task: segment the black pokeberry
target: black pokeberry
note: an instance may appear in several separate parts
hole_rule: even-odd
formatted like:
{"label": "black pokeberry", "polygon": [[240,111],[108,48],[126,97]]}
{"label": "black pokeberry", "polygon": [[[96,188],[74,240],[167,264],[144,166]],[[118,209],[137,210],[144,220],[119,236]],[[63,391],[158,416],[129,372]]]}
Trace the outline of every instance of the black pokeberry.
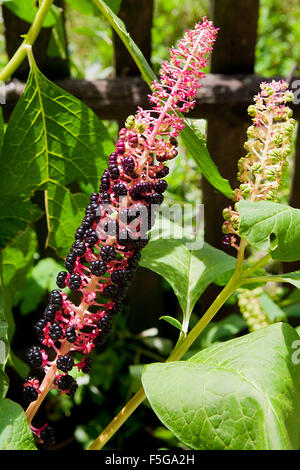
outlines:
{"label": "black pokeberry", "polygon": [[61,338],[63,335],[63,331],[61,326],[56,322],[53,322],[49,327],[49,331],[48,333],[50,338],[55,341],[61,339]]}
{"label": "black pokeberry", "polygon": [[91,371],[92,367],[92,360],[88,357],[87,356],[84,360],[84,366],[82,368],[82,372],[87,373],[89,373]]}
{"label": "black pokeberry", "polygon": [[71,343],[74,343],[77,337],[76,333],[76,329],[74,327],[70,326],[68,328],[67,326],[65,333],[67,341]]}
{"label": "black pokeberry", "polygon": [[40,347],[38,346],[32,346],[27,353],[27,360],[31,367],[39,367],[42,365],[43,361],[42,351]]}
{"label": "black pokeberry", "polygon": [[69,277],[68,281],[68,285],[71,290],[76,291],[80,289],[81,285],[81,278],[79,274],[74,273]]}
{"label": "black pokeberry", "polygon": [[56,384],[59,389],[63,391],[68,390],[69,390],[72,385],[75,381],[73,377],[67,374],[65,375],[63,375],[58,379]]}
{"label": "black pokeberry", "polygon": [[100,255],[103,261],[109,262],[110,261],[116,258],[116,252],[113,246],[108,245],[104,245],[101,249],[100,251]]}
{"label": "black pokeberry", "polygon": [[107,268],[106,263],[100,260],[96,260],[91,263],[90,268],[91,273],[96,276],[101,276],[104,274],[105,274]]}
{"label": "black pokeberry", "polygon": [[62,271],[58,273],[56,280],[57,286],[63,289],[64,288],[66,287],[66,278],[68,274],[66,271]]}
{"label": "black pokeberry", "polygon": [[25,401],[29,403],[38,399],[38,393],[36,389],[31,386],[27,386],[23,388],[23,397]]}
{"label": "black pokeberry", "polygon": [[68,372],[71,371],[74,365],[74,360],[71,356],[67,355],[63,355],[65,356],[59,356],[56,362],[57,368],[62,371],[64,372]]}

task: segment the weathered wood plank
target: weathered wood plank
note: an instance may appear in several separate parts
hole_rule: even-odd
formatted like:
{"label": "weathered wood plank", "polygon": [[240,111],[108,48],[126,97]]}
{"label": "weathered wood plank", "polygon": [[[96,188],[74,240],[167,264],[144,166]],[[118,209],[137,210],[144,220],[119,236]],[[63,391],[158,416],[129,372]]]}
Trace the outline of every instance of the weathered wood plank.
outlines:
{"label": "weathered wood plank", "polygon": [[[132,38],[141,50],[144,56],[149,63],[151,63],[152,44],[151,37],[151,32],[153,17],[153,12],[154,0],[139,0],[138,2],[135,0],[123,0],[118,15],[121,20],[125,23],[126,27]],[[138,68],[125,46],[117,34],[113,30],[114,58],[116,76],[138,76],[140,73]]]}
{"label": "weathered wood plank", "polygon": [[[88,80],[67,79],[54,81],[61,87],[85,102],[101,119],[116,120],[125,114],[135,113],[137,106],[147,107],[149,88],[140,77],[123,78],[119,77],[114,79]],[[265,79],[257,75],[240,75],[230,76],[219,74],[209,74],[203,82],[203,86],[198,93],[195,108],[189,113],[188,118],[211,118],[216,117],[216,113],[222,114],[226,108],[231,108],[238,117],[247,117],[246,110],[248,105],[252,103],[254,94],[258,92],[260,82]],[[6,103],[3,108],[6,121],[23,91],[25,84],[16,79],[5,85]],[[295,119],[300,119],[300,105],[293,106]],[[281,77],[273,77],[277,80]]]}

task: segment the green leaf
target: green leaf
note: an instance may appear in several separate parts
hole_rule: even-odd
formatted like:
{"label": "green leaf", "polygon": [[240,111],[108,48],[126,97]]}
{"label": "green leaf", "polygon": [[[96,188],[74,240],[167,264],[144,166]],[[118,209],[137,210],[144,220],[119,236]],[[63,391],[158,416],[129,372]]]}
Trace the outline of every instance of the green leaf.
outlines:
{"label": "green leaf", "polygon": [[175,318],[168,316],[162,316],[158,319],[163,320],[164,320],[173,326],[181,331],[182,331],[182,327],[180,322]]}
{"label": "green leaf", "polygon": [[198,131],[196,132],[192,126],[185,121],[186,126],[180,134],[184,144],[197,164],[200,171],[210,183],[214,187],[228,197],[230,197],[232,193],[232,189],[228,181],[221,176],[218,169],[212,159],[208,151],[206,144],[206,136]]}
{"label": "green leaf", "polygon": [[154,411],[165,426],[174,432],[177,438],[193,449],[208,450],[299,450],[300,440],[300,406],[299,401],[300,367],[291,361],[299,336],[293,328],[287,324],[277,323],[245,336],[212,346],[198,353],[188,361],[152,364],[145,367],[142,380],[146,395]]}
{"label": "green leaf", "polygon": [[[38,11],[37,2],[36,0],[28,0],[24,1],[16,0],[4,0],[5,6],[17,16],[27,22],[32,23]],[[53,26],[56,22],[56,18],[54,12],[54,8],[58,10],[58,7],[52,6],[45,19],[42,27],[49,27]]]}
{"label": "green leaf", "polygon": [[87,207],[89,199],[86,195],[81,193],[73,194],[66,188],[64,186],[56,185],[49,183],[48,188],[48,205],[50,226],[52,227],[48,241],[48,245],[56,249],[58,254],[63,257],[67,255],[69,250],[69,246],[73,243],[75,230],[81,223],[86,206]]}
{"label": "green leaf", "polygon": [[26,416],[21,406],[9,399],[0,399],[0,414],[1,418],[0,423],[0,450],[36,450],[33,436],[27,422]]}
{"label": "green leaf", "polygon": [[[57,224],[65,224],[63,218],[72,204],[79,210],[78,201],[83,199],[81,195],[71,193],[67,186],[77,180],[92,184],[96,189],[100,177],[106,165],[105,155],[109,155],[114,148],[105,127],[93,112],[79,100],[47,80],[33,63],[24,93],[16,105],[8,124],[4,139],[4,148],[0,163],[0,174],[5,175],[1,183],[0,194],[5,199],[14,198],[17,193],[26,201],[36,190],[45,189],[45,205],[50,234],[50,242],[61,251],[61,235],[52,232],[57,230]],[[79,219],[79,213],[76,217],[68,222],[74,232]],[[62,196],[66,193],[67,207],[63,208],[59,205],[62,201]],[[64,242],[64,247],[71,241],[69,237]],[[20,205],[19,209],[22,214],[24,205]],[[52,201],[57,196],[58,204]],[[70,237],[70,227],[66,236]],[[56,221],[53,227],[52,221]]]}
{"label": "green leaf", "polygon": [[30,372],[30,366],[27,364],[13,353],[11,350],[9,356],[8,361],[9,365],[14,368],[21,378],[24,379],[24,377],[28,377]]}
{"label": "green leaf", "polygon": [[19,298],[19,301],[21,301],[20,308],[22,315],[36,310],[42,302],[44,295],[50,291],[57,288],[56,283],[56,279],[57,273],[63,269],[64,267],[51,258],[46,258],[41,260],[35,265]]}
{"label": "green leaf", "polygon": [[98,9],[94,6],[90,0],[67,0],[67,3],[73,8],[82,14],[89,15],[93,15],[93,16],[98,14]]}
{"label": "green leaf", "polygon": [[[4,193],[0,186],[0,251],[4,248],[20,234],[24,231],[31,222],[35,221],[41,217],[42,213],[40,209],[29,202],[16,196],[13,196],[9,193]],[[4,179],[6,178],[1,178],[1,186]],[[5,176],[5,173],[1,174]],[[1,161],[0,166],[1,168]]]}
{"label": "green leaf", "polygon": [[[221,176],[216,166],[212,160],[207,149],[204,135],[197,135],[187,121],[185,121],[185,127],[181,133],[182,140],[189,150],[191,155],[195,160],[201,172],[214,187],[229,197],[233,193],[228,181]],[[138,67],[145,82],[151,87],[152,81],[157,79],[156,75],[149,65],[139,48],[133,40],[128,32],[124,23],[109,7],[106,2],[99,0],[93,0],[94,4],[98,7],[122,41]]]}
{"label": "green leaf", "polygon": [[222,272],[230,271],[234,269],[236,260],[224,252],[213,247],[205,242],[203,248],[196,251],[190,250],[186,247],[186,240],[181,240],[161,237],[163,238],[151,239],[147,246],[142,250],[141,266],[148,268],[159,274],[167,280],[173,289],[177,297],[184,314],[184,318],[189,318],[195,304],[208,285],[214,281]]}
{"label": "green leaf", "polygon": [[34,262],[34,255],[37,249],[37,237],[35,231],[28,227],[25,231],[15,238],[15,240],[4,250],[2,255],[3,265],[3,286],[11,292],[13,305],[15,305],[17,299],[17,295],[24,287],[28,273]]}
{"label": "green leaf", "polygon": [[241,219],[239,231],[241,237],[245,239],[251,245],[256,248],[270,252],[273,259],[284,261],[296,261],[300,259],[300,210],[285,205],[267,201],[256,202],[246,201],[241,201],[237,204]]}
{"label": "green leaf", "polygon": [[263,294],[259,296],[259,302],[271,323],[274,323],[280,321],[286,321],[286,316],[284,311],[272,300],[270,296],[265,293],[263,293]]}
{"label": "green leaf", "polygon": [[63,11],[62,9],[53,13],[56,15],[56,24],[53,26],[47,52],[47,57],[58,57],[63,59],[67,59],[66,50],[65,32],[64,27],[64,19],[62,15]]}
{"label": "green leaf", "polygon": [[[247,325],[245,321],[241,315],[235,314],[230,314],[229,316],[217,322],[211,321],[207,326],[203,332],[198,338],[202,349],[206,348],[214,343],[224,341],[231,339],[236,335],[247,329]],[[194,342],[192,348],[194,349]]]}

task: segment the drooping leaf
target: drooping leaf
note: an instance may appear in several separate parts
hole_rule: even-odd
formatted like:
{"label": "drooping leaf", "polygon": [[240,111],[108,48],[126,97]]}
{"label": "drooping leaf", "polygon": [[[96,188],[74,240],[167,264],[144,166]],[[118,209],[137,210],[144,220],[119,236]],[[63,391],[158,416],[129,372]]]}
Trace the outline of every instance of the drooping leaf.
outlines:
{"label": "drooping leaf", "polygon": [[182,331],[182,327],[180,321],[175,318],[168,316],[163,316],[158,319],[163,320],[167,322],[173,326],[181,331]]}
{"label": "drooping leaf", "polygon": [[221,176],[207,149],[205,134],[196,132],[192,126],[188,125],[186,120],[186,126],[180,134],[184,144],[197,164],[200,171],[210,183],[214,187],[228,197],[230,197],[232,193],[232,189],[228,181]]}
{"label": "drooping leaf", "polygon": [[[113,149],[113,144],[103,124],[89,108],[76,98],[50,82],[38,69],[33,62],[24,93],[18,102],[10,118],[4,138],[4,148],[0,163],[0,174],[4,176],[0,189],[0,202],[2,195],[4,200],[12,199],[17,195],[26,202],[35,190],[45,189],[45,205],[50,234],[50,240],[55,244],[60,242],[52,232],[57,230],[57,226],[52,227],[51,223],[55,220],[61,223],[62,207],[57,204],[52,204],[49,198],[54,197],[58,192],[58,203],[62,200],[61,193],[68,193],[67,204],[78,207],[78,201],[82,196],[70,192],[67,185],[79,180],[91,184],[97,189],[99,178],[106,166],[106,157]],[[72,230],[76,229],[78,218],[74,217],[69,223],[73,225]],[[25,202],[17,207],[22,214]],[[64,245],[66,246],[70,240],[65,238]],[[12,234],[6,236],[7,241]],[[28,220],[24,220],[25,227]],[[62,249],[61,245],[57,248]]]}
{"label": "drooping leaf", "polygon": [[36,450],[33,436],[28,424],[24,411],[20,405],[8,399],[0,399],[0,414],[1,418],[0,423],[0,450]]}
{"label": "drooping leaf", "polygon": [[159,274],[167,280],[173,289],[177,297],[183,311],[184,317],[189,317],[197,301],[208,285],[214,281],[219,276],[221,272],[231,271],[235,268],[236,259],[206,243],[198,250],[188,250],[186,240],[163,238],[151,239],[147,246],[142,250],[141,266],[148,268]]}
{"label": "drooping leaf", "polygon": [[140,49],[132,39],[126,28],[124,23],[114,12],[108,5],[108,2],[101,0],[93,0],[94,3],[108,21],[112,27],[119,36],[141,72],[143,78],[150,87],[152,82],[156,78],[155,74],[148,63]]}
{"label": "drooping leaf", "polygon": [[271,253],[272,258],[282,261],[296,261],[300,259],[300,210],[289,206],[268,201],[253,202],[251,201],[240,201],[238,204],[238,210],[240,213],[241,219],[239,231],[241,236],[255,248],[267,251]]}
{"label": "drooping leaf", "polygon": [[145,367],[142,380],[146,395],[154,411],[165,426],[174,432],[177,438],[193,449],[208,450],[284,450],[298,449],[300,444],[300,406],[298,398],[300,382],[300,366],[292,362],[292,355],[295,351],[295,342],[300,340],[297,332],[287,324],[277,323],[237,339],[214,345],[198,353],[188,361],[150,364]]}
{"label": "drooping leaf", "polygon": [[[221,176],[216,166],[211,158],[207,149],[204,136],[197,135],[187,121],[185,121],[185,127],[181,133],[181,136],[184,143],[189,150],[191,155],[195,160],[201,172],[215,188],[229,197],[231,195],[232,191],[228,181]],[[117,17],[105,1],[101,0],[93,0],[94,4],[98,7],[122,41],[138,67],[144,80],[150,87],[153,80],[156,80],[156,76],[139,48],[133,40],[127,30],[125,25],[121,19]]]}

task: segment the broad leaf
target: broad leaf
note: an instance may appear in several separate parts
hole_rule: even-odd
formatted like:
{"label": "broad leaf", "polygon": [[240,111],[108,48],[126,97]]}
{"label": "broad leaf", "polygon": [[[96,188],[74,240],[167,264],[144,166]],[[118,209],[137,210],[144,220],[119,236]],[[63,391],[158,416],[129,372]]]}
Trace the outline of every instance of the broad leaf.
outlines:
{"label": "broad leaf", "polygon": [[0,423],[0,450],[36,450],[36,448],[31,430],[29,428],[25,414],[21,406],[9,399],[0,399],[0,414],[1,418]]}
{"label": "broad leaf", "polygon": [[[33,63],[24,93],[16,105],[8,124],[4,139],[4,147],[0,163],[0,173],[5,176],[1,184],[0,195],[5,200],[14,198],[17,194],[26,201],[37,189],[45,189],[45,205],[50,233],[50,242],[61,250],[62,246],[53,231],[57,231],[57,226],[52,227],[52,221],[56,220],[60,224],[65,222],[61,219],[72,204],[78,209],[78,199],[83,200],[80,195],[73,195],[66,186],[77,180],[92,184],[95,189],[98,185],[99,179],[106,165],[106,157],[113,149],[113,145],[104,126],[90,109],[76,98],[55,85],[45,78]],[[60,204],[62,200],[61,193],[68,193],[67,207],[64,214]],[[68,217],[74,232],[78,220],[79,215],[75,218]],[[51,202],[58,192],[58,204]],[[64,242],[64,247],[71,241],[68,237]],[[23,205],[19,207],[22,214]],[[7,239],[13,234],[8,234]]]}
{"label": "broad leaf", "polygon": [[[0,186],[0,251],[4,248],[21,233],[25,230],[30,223],[40,218],[42,214],[41,210],[30,202],[8,193],[9,194],[3,192]],[[6,179],[6,174],[2,172],[1,184]],[[0,166],[1,168],[1,161]]]}
{"label": "broad leaf", "polygon": [[183,310],[184,318],[188,318],[193,310],[195,304],[208,285],[214,281],[221,273],[231,271],[235,268],[236,259],[206,243],[201,249],[194,251],[187,248],[186,240],[181,240],[163,237],[158,239],[151,239],[147,246],[142,250],[141,266],[148,268],[159,274],[167,280],[173,289]]}
{"label": "broad leaf", "polygon": [[285,205],[267,201],[256,202],[246,201],[239,201],[238,208],[241,218],[239,233],[249,244],[256,248],[270,252],[273,258],[282,261],[295,261],[300,259],[300,210]]}
{"label": "broad leaf", "polygon": [[[187,121],[185,123],[185,127],[181,133],[181,136],[184,143],[189,150],[191,155],[195,160],[201,172],[214,187],[229,197],[233,193],[228,181],[229,180],[225,180],[220,174],[216,166],[212,160],[209,154],[206,146],[205,137],[197,135]],[[149,65],[139,48],[133,40],[127,30],[125,25],[121,19],[117,17],[113,11],[109,7],[105,1],[101,0],[93,0],[94,4],[98,7],[122,41],[138,67],[145,82],[151,87],[152,81],[158,79]]]}
{"label": "broad leaf", "polygon": [[284,450],[299,449],[300,441],[300,404],[298,399],[300,383],[300,367],[291,360],[299,337],[293,328],[287,324],[277,323],[245,336],[212,346],[195,355],[188,361],[152,364],[145,367],[142,380],[146,395],[153,409],[164,425],[174,432],[177,438],[193,449],[208,450]]}

